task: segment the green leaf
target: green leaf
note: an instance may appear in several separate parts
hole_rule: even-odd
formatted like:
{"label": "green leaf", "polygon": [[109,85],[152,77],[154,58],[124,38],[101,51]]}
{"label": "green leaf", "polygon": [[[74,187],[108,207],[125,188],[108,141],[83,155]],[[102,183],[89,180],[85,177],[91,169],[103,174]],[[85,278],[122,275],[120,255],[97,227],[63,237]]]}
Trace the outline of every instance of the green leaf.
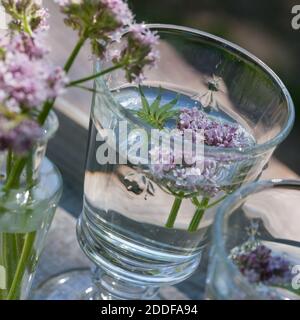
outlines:
{"label": "green leaf", "polygon": [[158,111],[159,111],[162,95],[162,89],[160,86],[159,90],[159,94],[155,100],[152,104],[150,108],[151,108],[152,112],[155,113]]}
{"label": "green leaf", "polygon": [[159,115],[157,116],[159,116],[167,112],[173,108],[177,103],[179,99],[179,95],[177,95],[175,99],[174,99],[170,102],[161,107],[160,108],[157,114]]}
{"label": "green leaf", "polygon": [[148,102],[145,96],[143,91],[142,90],[140,86],[139,87],[139,91],[141,96],[142,106],[143,109],[145,113],[150,113],[150,107]]}
{"label": "green leaf", "polygon": [[135,113],[139,118],[146,122],[154,128],[163,129],[167,121],[173,118],[178,114],[178,110],[172,110],[177,103],[179,98],[179,95],[174,99],[168,103],[160,107],[162,96],[162,87],[159,88],[159,94],[151,105],[149,104],[141,87],[139,85],[139,90],[141,98],[142,108]]}

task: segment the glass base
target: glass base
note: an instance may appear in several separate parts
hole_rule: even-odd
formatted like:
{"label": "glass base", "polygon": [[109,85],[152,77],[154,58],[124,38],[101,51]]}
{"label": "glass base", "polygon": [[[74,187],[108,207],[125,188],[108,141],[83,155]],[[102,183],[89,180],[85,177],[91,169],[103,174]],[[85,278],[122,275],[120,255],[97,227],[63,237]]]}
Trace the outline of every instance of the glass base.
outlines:
{"label": "glass base", "polygon": [[30,297],[31,300],[92,300],[94,289],[91,274],[91,270],[88,268],[82,268],[80,269],[76,269],[70,270],[66,272],[52,277],[48,279],[38,286],[32,293]]}
{"label": "glass base", "polygon": [[[119,294],[124,290],[117,290],[121,287],[116,285],[114,289],[114,294],[111,293],[112,288],[110,287],[108,291],[102,283],[101,286],[97,285],[97,281],[89,268],[83,268],[81,269],[74,269],[52,277],[41,284],[33,291],[30,297],[31,300],[118,300],[128,299],[136,300],[137,298],[145,300],[162,299],[158,292],[160,288],[147,288],[138,286],[135,288],[129,287],[126,293],[126,297]],[[144,293],[141,295],[141,290]]]}

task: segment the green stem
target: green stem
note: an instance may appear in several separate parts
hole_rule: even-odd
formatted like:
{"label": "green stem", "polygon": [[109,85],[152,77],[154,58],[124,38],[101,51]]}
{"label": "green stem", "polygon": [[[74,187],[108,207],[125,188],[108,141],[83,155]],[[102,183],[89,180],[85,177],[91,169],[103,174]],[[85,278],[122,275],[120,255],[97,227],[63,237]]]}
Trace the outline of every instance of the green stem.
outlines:
{"label": "green stem", "polygon": [[175,197],[175,199],[170,213],[167,221],[165,225],[166,228],[173,228],[179,211],[182,201],[183,197],[184,196],[180,194],[180,196]]}
{"label": "green stem", "polygon": [[4,186],[3,185],[3,190],[6,192],[10,190],[12,188],[18,187],[19,185],[19,179],[24,168],[26,164],[27,158],[25,157],[24,157],[17,159],[12,169],[11,170],[6,182]]}
{"label": "green stem", "polygon": [[26,178],[27,188],[31,188],[32,187],[34,183],[33,174],[33,155],[31,152],[28,157],[27,163],[26,166]]}
{"label": "green stem", "polygon": [[111,72],[121,68],[123,67],[123,64],[117,64],[107,69],[97,73],[80,79],[73,81],[68,84],[68,87],[77,86],[82,83],[95,79]]}
{"label": "green stem", "polygon": [[30,25],[28,22],[28,19],[25,13],[23,17],[24,32],[30,35],[31,37],[33,33]]}
{"label": "green stem", "polygon": [[216,201],[210,204],[206,207],[206,210],[211,208],[222,202],[228,195],[227,193],[226,195],[225,195]]}
{"label": "green stem", "polygon": [[95,89],[81,85],[75,85],[77,86],[73,86],[80,89],[85,90],[89,92],[101,94],[101,92]]}
{"label": "green stem", "polygon": [[[87,36],[85,32],[84,32],[82,37],[79,38],[79,40],[73,50],[66,63],[64,67],[64,71],[67,73],[69,72],[72,66],[82,47],[87,39]],[[42,125],[44,124],[50,112],[54,105],[55,101],[55,99],[54,99],[50,101],[46,101],[41,112],[40,113],[38,117],[38,122],[41,126]]]}
{"label": "green stem", "polygon": [[[5,259],[3,249],[3,233],[0,233],[0,249],[1,247],[0,252],[0,266],[5,267]],[[0,301],[5,299],[6,295],[6,290],[4,289],[0,289]]]}
{"label": "green stem", "polygon": [[[207,208],[210,198],[206,197],[203,197],[199,207],[197,208],[192,220],[188,228],[189,233],[190,232],[194,232],[197,230],[203,216]],[[198,202],[198,199],[193,198],[193,202],[196,202],[196,199]]]}
{"label": "green stem", "polygon": [[6,169],[6,176],[7,178],[10,174],[12,167],[12,162],[13,158],[12,155],[12,151],[9,149],[7,153]]}
{"label": "green stem", "polygon": [[22,279],[26,270],[27,264],[31,254],[35,239],[36,234],[35,232],[31,232],[26,234],[25,240],[21,255],[15,272],[14,277],[7,296],[7,300],[14,300],[21,297],[18,297],[20,288],[22,281]]}
{"label": "green stem", "polygon": [[2,289],[1,292],[1,300],[5,299],[7,295],[7,286],[8,288],[7,273],[6,269],[7,267],[7,258],[6,235],[3,231],[1,234],[1,264],[5,269],[5,281],[6,289]]}
{"label": "green stem", "polygon": [[300,296],[300,289],[295,289],[290,285],[278,285],[274,284],[273,286],[271,283],[270,287],[272,287],[276,289],[276,288],[283,289],[287,290],[299,296]]}
{"label": "green stem", "polygon": [[40,113],[37,120],[38,120],[38,122],[41,126],[45,123],[46,119],[54,105],[55,101],[56,100],[52,100],[50,101],[46,101],[41,112]]}
{"label": "green stem", "polygon": [[79,39],[79,40],[73,50],[66,63],[65,62],[64,70],[67,74],[69,72],[73,64],[81,49],[87,39],[87,36],[85,31],[82,36]]}
{"label": "green stem", "polygon": [[19,233],[14,233],[14,238],[15,244],[17,251],[17,256],[20,257],[24,243],[23,234]]}
{"label": "green stem", "polygon": [[3,233],[3,246],[2,248],[4,256],[4,263],[6,271],[6,275],[7,289],[11,286],[17,266],[18,260],[19,258],[17,245],[15,239],[15,235],[12,233]]}

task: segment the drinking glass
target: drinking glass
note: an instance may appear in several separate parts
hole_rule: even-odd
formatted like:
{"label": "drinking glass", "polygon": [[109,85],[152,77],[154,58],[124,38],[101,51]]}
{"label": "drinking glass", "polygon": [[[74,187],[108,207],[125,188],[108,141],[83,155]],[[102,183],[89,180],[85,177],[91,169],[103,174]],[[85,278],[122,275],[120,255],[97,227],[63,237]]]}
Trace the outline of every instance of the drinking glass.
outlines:
{"label": "drinking glass", "polygon": [[[39,290],[41,298],[60,299],[151,299],[157,296],[161,287],[178,283],[188,278],[198,267],[203,250],[209,242],[209,232],[217,208],[228,195],[244,183],[257,179],[277,146],[288,134],[294,121],[293,103],[287,90],[275,73],[254,56],[236,45],[207,33],[185,27],[166,25],[149,25],[160,37],[159,45],[160,59],[157,68],[145,71],[145,79],[139,85],[149,103],[161,93],[161,104],[167,103],[177,98],[175,108],[200,108],[210,116],[223,121],[240,124],[250,136],[253,143],[246,148],[204,147],[205,162],[208,166],[208,176],[204,177],[201,184],[192,189],[178,184],[178,179],[157,174],[151,165],[143,162],[136,163],[124,154],[141,130],[148,136],[151,127],[135,116],[135,111],[141,107],[141,97],[137,85],[127,82],[124,71],[118,70],[95,81],[90,126],[85,178],[83,210],[78,222],[77,232],[79,243],[83,251],[95,265],[92,279],[89,272],[74,271],[54,278],[43,285]],[[95,62],[95,73],[111,66],[109,60]],[[109,48],[112,54],[122,48],[122,41]],[[145,146],[146,142],[142,140],[140,145]],[[125,122],[127,131],[123,131]]]}
{"label": "drinking glass", "polygon": [[[210,262],[207,282],[206,295],[208,299],[230,300],[235,299],[282,299],[287,300],[300,298],[300,232],[299,219],[300,211],[298,206],[300,202],[300,181],[284,180],[273,180],[269,181],[261,181],[244,186],[226,200],[219,209],[214,224],[212,246],[210,254]],[[290,271],[290,280],[282,287],[271,286],[266,283],[258,284],[242,274],[231,258],[233,250],[252,243],[258,243],[271,250],[273,254],[280,255],[291,262]],[[289,287],[293,290],[287,289]]]}

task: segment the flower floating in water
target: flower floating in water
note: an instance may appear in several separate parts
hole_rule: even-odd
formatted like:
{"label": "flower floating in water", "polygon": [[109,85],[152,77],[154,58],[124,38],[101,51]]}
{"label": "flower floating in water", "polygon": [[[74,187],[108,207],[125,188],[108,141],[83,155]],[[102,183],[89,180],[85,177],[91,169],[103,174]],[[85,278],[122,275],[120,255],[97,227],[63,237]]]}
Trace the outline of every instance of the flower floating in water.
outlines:
{"label": "flower floating in water", "polygon": [[247,279],[251,283],[260,283],[272,286],[290,286],[293,276],[291,272],[292,265],[290,261],[283,257],[284,256],[274,254],[272,250],[261,244],[256,243],[254,247],[248,246],[247,250],[243,250],[232,252],[231,256],[230,256],[233,261],[238,267],[240,271]]}
{"label": "flower floating in water", "polygon": [[[213,159],[205,158],[203,153],[198,159],[194,151],[189,154],[182,148],[176,152],[172,149],[162,147],[151,150],[151,154],[156,159],[156,163],[149,168],[156,177],[166,177],[172,182],[173,188],[190,191],[201,191],[202,195],[212,197],[216,195],[220,190],[218,181],[221,180],[226,166],[231,164],[231,158]],[[250,142],[249,137],[241,126],[237,124],[225,122],[220,122],[212,118],[208,117],[206,113],[196,108],[189,109],[185,108],[180,110],[177,123],[177,133],[171,138],[182,137],[187,133],[191,133],[192,137],[191,145],[195,145],[201,143],[208,146],[230,148],[240,148],[248,146]],[[197,140],[198,135],[202,136],[202,141]],[[185,161],[188,159],[192,159],[192,161]]]}
{"label": "flower floating in water", "polygon": [[184,130],[190,129],[196,132],[203,130],[204,134],[204,141],[205,145],[218,147],[233,148],[238,148],[248,146],[249,140],[241,126],[237,124],[222,122],[216,120],[208,117],[205,113],[197,108],[193,108],[191,109],[182,109],[181,113],[179,117],[178,125],[178,129],[184,132]]}

